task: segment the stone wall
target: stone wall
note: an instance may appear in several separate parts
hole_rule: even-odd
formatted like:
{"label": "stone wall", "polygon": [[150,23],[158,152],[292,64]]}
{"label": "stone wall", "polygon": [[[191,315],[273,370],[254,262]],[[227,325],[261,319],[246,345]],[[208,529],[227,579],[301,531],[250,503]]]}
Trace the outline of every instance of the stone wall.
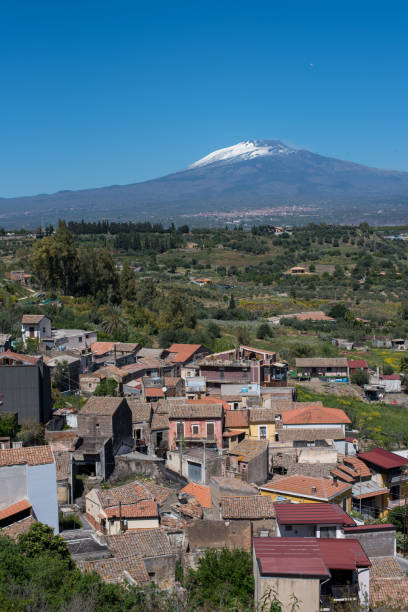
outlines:
{"label": "stone wall", "polygon": [[221,520],[214,521],[208,520],[198,520],[191,523],[187,526],[188,552],[195,552],[209,548],[214,548],[221,549],[225,547],[230,549],[241,548],[249,552],[251,549],[251,526],[250,521],[235,521],[228,524]]}

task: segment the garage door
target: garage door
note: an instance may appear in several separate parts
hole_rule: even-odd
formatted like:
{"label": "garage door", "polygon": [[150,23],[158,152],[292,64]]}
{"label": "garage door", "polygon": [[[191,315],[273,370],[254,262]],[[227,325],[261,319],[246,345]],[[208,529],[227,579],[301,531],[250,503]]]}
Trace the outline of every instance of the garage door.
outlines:
{"label": "garage door", "polygon": [[201,473],[202,473],[202,469],[201,464],[188,461],[188,479],[198,483],[201,483],[202,478]]}

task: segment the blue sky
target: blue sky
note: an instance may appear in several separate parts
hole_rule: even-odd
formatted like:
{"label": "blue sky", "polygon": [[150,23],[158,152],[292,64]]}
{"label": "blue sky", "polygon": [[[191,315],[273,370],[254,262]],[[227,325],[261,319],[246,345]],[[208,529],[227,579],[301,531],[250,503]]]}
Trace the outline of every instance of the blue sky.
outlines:
{"label": "blue sky", "polygon": [[380,167],[408,170],[408,36],[408,8],[404,2],[293,1],[257,0],[177,1],[46,1],[3,0],[0,4],[0,197],[136,182],[160,176],[182,168],[215,149],[250,138],[276,138],[324,154]]}

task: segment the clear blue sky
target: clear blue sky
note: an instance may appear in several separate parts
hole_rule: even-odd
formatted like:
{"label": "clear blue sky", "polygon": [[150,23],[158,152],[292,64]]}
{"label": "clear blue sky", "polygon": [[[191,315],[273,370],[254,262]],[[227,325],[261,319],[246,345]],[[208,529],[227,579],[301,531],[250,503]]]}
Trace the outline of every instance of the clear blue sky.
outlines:
{"label": "clear blue sky", "polygon": [[163,175],[182,168],[215,149],[250,138],[277,138],[319,153],[386,168],[408,170],[408,8],[405,2],[275,0],[157,1],[2,0],[0,8],[0,197],[135,182]]}

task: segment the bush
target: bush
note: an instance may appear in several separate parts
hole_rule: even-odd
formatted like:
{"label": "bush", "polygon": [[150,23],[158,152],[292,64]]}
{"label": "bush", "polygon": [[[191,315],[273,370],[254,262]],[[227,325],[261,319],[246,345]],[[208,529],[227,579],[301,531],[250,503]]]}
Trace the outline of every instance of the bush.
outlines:
{"label": "bush", "polygon": [[259,339],[271,338],[274,337],[274,333],[270,325],[266,323],[261,323],[263,324],[260,324],[257,330],[256,337]]}
{"label": "bush", "polygon": [[383,374],[386,375],[391,375],[395,372],[394,371],[393,367],[389,364],[385,363],[383,366]]}
{"label": "bush", "polygon": [[369,375],[367,371],[361,369],[357,369],[351,376],[351,381],[352,383],[362,387],[369,382]]}
{"label": "bush", "polygon": [[104,396],[117,397],[117,391],[118,383],[113,379],[103,379],[97,386],[94,392],[94,396]]}
{"label": "bush", "polygon": [[62,512],[59,512],[59,527],[60,531],[67,530],[76,529],[80,529],[82,526],[81,522],[78,516],[74,513],[64,516]]}

